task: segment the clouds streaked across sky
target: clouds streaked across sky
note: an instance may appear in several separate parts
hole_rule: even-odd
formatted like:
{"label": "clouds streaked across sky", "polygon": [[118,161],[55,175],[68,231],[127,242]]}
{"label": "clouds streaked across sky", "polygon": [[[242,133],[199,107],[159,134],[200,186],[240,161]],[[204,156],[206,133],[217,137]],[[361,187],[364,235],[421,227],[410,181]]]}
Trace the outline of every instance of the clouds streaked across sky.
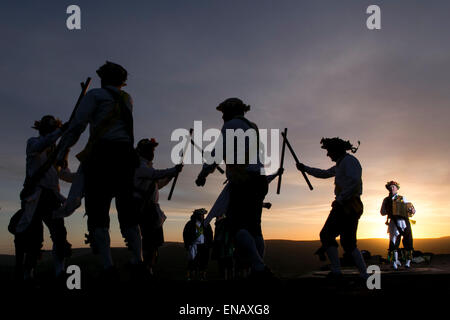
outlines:
{"label": "clouds streaked across sky", "polygon": [[[449,123],[450,117],[450,44],[447,40],[450,23],[448,16],[450,5],[447,1],[381,1],[382,30],[370,32],[365,25],[367,1],[183,1],[77,1],[82,13],[82,30],[68,31],[65,25],[67,1],[3,1],[0,10],[1,57],[0,181],[0,252],[10,251],[12,238],[5,230],[10,216],[18,207],[18,194],[24,175],[26,139],[35,134],[30,125],[44,114],[53,114],[63,119],[68,118],[79,91],[79,82],[92,75],[94,87],[100,85],[94,71],[107,59],[124,65],[130,73],[127,90],[133,97],[135,104],[135,138],[154,137],[160,142],[154,165],[163,168],[170,166],[171,132],[180,127],[191,128],[194,120],[202,120],[204,128],[221,128],[222,120],[214,107],[227,97],[238,96],[253,107],[247,117],[263,128],[288,128],[292,144],[306,164],[326,168],[332,165],[318,143],[323,136],[338,136],[362,143],[357,155],[363,166],[365,212],[360,222],[359,237],[384,237],[386,230],[378,209],[385,194],[384,183],[395,178],[403,185],[400,190],[417,208],[417,223],[413,231],[416,237],[433,237],[449,235],[450,219]],[[270,211],[264,211],[263,228],[266,238],[317,239],[333,197],[333,181],[310,178],[316,190],[310,192],[295,168],[291,157],[287,156],[281,196],[276,196],[274,183],[266,199],[274,204]],[[210,208],[222,186],[223,178],[216,174],[208,179],[206,188],[198,189],[193,185],[200,165],[185,167],[180,178],[172,202],[166,201],[168,190],[161,192],[161,205],[168,216],[165,231],[167,240],[181,240],[182,227],[195,207]],[[76,246],[81,245],[85,226],[81,211],[68,219],[69,238]],[[115,217],[112,228],[114,243],[122,246]],[[73,149],[72,155],[81,149],[86,139],[86,134]],[[78,164],[72,156],[70,167],[75,170]]]}

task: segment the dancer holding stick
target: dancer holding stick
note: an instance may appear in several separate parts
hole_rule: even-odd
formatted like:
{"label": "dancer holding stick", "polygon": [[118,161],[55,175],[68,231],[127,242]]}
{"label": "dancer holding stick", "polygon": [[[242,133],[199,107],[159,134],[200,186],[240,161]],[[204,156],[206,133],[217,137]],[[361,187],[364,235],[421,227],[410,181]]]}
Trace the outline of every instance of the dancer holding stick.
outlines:
{"label": "dancer holding stick", "polygon": [[335,199],[332,204],[330,213],[320,233],[321,247],[316,253],[323,259],[326,252],[331,263],[331,271],[329,275],[329,279],[341,281],[343,277],[341,270],[336,237],[340,235],[340,242],[345,252],[351,255],[360,273],[362,279],[367,279],[366,265],[360,251],[357,247],[357,230],[359,219],[363,212],[363,204],[360,197],[362,193],[362,168],[357,158],[345,151],[350,150],[355,154],[359,146],[355,147],[348,141],[336,137],[334,138],[323,138],[321,141],[322,147],[320,148],[327,150],[327,155],[336,165],[326,170],[305,166],[304,164],[297,162],[297,169],[303,173],[305,172],[317,178],[328,178],[335,177]]}

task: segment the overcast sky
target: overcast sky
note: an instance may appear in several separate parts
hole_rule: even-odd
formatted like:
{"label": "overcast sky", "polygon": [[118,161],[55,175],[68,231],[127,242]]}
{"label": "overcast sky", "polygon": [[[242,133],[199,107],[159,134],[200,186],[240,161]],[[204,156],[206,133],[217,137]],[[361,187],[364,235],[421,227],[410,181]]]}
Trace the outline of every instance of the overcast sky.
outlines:
{"label": "overcast sky", "polygon": [[[100,86],[95,71],[106,59],[122,64],[130,73],[126,89],[134,98],[135,138],[155,137],[159,143],[154,167],[170,167],[171,133],[175,128],[191,128],[194,120],[202,120],[204,128],[221,128],[221,114],[214,109],[225,98],[237,96],[253,107],[247,116],[261,128],[289,128],[290,140],[302,160],[308,165],[327,168],[333,165],[319,145],[320,138],[338,136],[362,143],[357,155],[363,167],[365,213],[360,221],[359,238],[384,237],[387,231],[378,209],[385,194],[384,183],[394,178],[401,183],[400,192],[413,202],[417,210],[417,223],[413,231],[416,237],[435,237],[449,235],[450,219],[449,122],[450,118],[450,44],[448,40],[450,26],[448,1],[241,1],[63,1],[2,1],[0,6],[1,64],[0,95],[1,101],[0,134],[0,252],[11,252],[12,236],[5,231],[9,217],[19,208],[18,195],[24,176],[26,140],[37,133],[30,126],[45,114],[52,114],[64,120],[68,118],[79,93],[79,83],[89,76],[93,78],[92,87]],[[292,158],[288,154],[281,195],[275,195],[276,183],[272,184],[267,198],[274,206],[264,212],[263,229],[266,239],[317,239],[333,198],[333,180],[310,179],[316,190],[311,192],[294,166]],[[194,181],[200,169],[199,165],[186,166],[180,177],[172,201],[166,201],[168,190],[161,191],[161,205],[168,217],[165,226],[166,240],[180,241],[183,227],[193,209],[200,207],[210,208],[221,189],[224,178],[217,173],[209,178],[205,188],[195,188]],[[80,247],[86,227],[82,209],[67,220],[70,241]],[[66,27],[66,9],[71,3],[81,6],[81,30],[69,31]],[[366,28],[366,7],[377,3],[381,8],[381,30],[371,31]],[[86,133],[73,149],[70,166],[75,171],[79,163],[73,157],[86,141]],[[112,220],[113,245],[122,245],[115,215]],[[62,183],[64,194],[68,191],[67,184]]]}

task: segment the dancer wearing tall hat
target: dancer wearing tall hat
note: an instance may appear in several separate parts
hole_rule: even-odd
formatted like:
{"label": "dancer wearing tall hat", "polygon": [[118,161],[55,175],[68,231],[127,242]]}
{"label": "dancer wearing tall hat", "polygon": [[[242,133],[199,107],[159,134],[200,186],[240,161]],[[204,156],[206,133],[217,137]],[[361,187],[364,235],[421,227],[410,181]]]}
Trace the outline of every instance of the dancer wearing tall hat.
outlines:
{"label": "dancer wearing tall hat", "polygon": [[206,272],[209,260],[209,254],[213,239],[213,233],[210,225],[204,223],[204,215],[208,212],[203,208],[199,209],[195,209],[189,220],[186,224],[183,230],[183,239],[185,247],[187,251],[188,263],[187,280],[206,280]]}
{"label": "dancer wearing tall hat", "polygon": [[159,204],[159,190],[168,184],[175,175],[182,170],[183,165],[181,164],[169,169],[156,169],[152,166],[155,155],[155,148],[159,145],[153,137],[152,139],[141,139],[137,145],[136,150],[139,156],[140,163],[135,172],[134,184],[135,188],[134,197],[137,210],[139,217],[139,225],[141,230],[142,238],[143,257],[145,265],[149,268],[151,275],[153,271],[158,255],[158,248],[164,243],[163,226],[166,217]]}
{"label": "dancer wearing tall hat", "polygon": [[[250,259],[252,267],[252,278],[272,278],[273,274],[266,266],[263,259],[264,253],[264,242],[261,227],[261,218],[263,202],[268,190],[268,184],[260,158],[259,149],[259,134],[257,125],[247,119],[244,114],[250,110],[250,106],[237,98],[229,98],[222,102],[216,109],[221,112],[224,123],[221,132],[221,136],[212,154],[216,162],[209,164],[205,164],[196,181],[197,186],[204,186],[206,178],[215,168],[216,164],[225,159],[226,167],[226,175],[229,182],[229,201],[227,209],[227,225],[235,244],[235,248],[241,252]],[[235,141],[239,132],[245,132],[246,138],[243,150],[237,149],[233,139],[228,140],[227,133],[233,133]],[[233,146],[234,153],[227,154],[227,143]]]}
{"label": "dancer wearing tall hat", "polygon": [[396,271],[401,265],[399,258],[399,246],[402,238],[403,246],[405,252],[405,267],[410,269],[413,250],[413,239],[410,219],[416,212],[414,207],[405,197],[398,194],[398,190],[400,189],[400,184],[395,181],[388,181],[385,186],[389,193],[383,200],[380,212],[382,216],[387,216],[387,221],[389,237],[388,259],[392,264],[393,267]]}
{"label": "dancer wearing tall hat", "polygon": [[[53,244],[52,252],[56,277],[64,276],[64,260],[71,255],[71,245],[67,240],[67,232],[62,218],[54,219],[52,213],[64,203],[65,198],[60,192],[59,179],[69,182],[74,178],[65,161],[63,167],[50,166],[37,183],[29,196],[22,200],[22,211],[14,218],[15,222],[8,228],[15,234],[16,264],[16,276],[18,280],[32,281],[33,275],[43,244],[43,223],[48,227]],[[39,136],[28,139],[26,150],[26,177],[32,177],[46,161],[49,155],[56,147],[56,142],[67,127],[52,115],[45,115],[40,121],[36,121],[33,128],[39,131]]]}
{"label": "dancer wearing tall hat", "polygon": [[98,69],[97,73],[101,80],[101,87],[88,91],[82,100],[67,130],[61,138],[61,147],[56,160],[61,161],[68,149],[74,145],[89,123],[90,129],[89,139],[85,148],[77,157],[81,162],[84,180],[85,207],[88,220],[89,240],[95,252],[100,254],[103,263],[105,279],[116,278],[116,273],[111,255],[109,230],[110,220],[109,213],[111,201],[114,197],[116,205],[121,232],[132,254],[131,264],[138,270],[144,272],[142,261],[141,237],[138,222],[138,216],[134,209],[133,193],[134,187],[134,171],[138,164],[138,159],[134,151],[133,118],[132,112],[133,104],[130,95],[122,90],[126,83],[128,73],[122,66],[108,61]]}
{"label": "dancer wearing tall hat", "polygon": [[342,275],[338,251],[338,244],[336,241],[336,237],[340,236],[340,242],[345,252],[352,256],[362,278],[365,279],[368,277],[364,260],[357,246],[357,230],[359,219],[363,212],[363,204],[360,198],[362,191],[362,168],[357,158],[346,152],[350,150],[354,154],[358,148],[353,146],[349,141],[345,141],[336,137],[334,138],[322,138],[321,143],[321,148],[327,150],[327,156],[337,164],[326,170],[306,166],[301,163],[297,163],[297,169],[317,178],[328,178],[335,177],[335,199],[332,204],[330,213],[320,233],[320,238],[322,245],[318,252],[326,252],[331,264],[330,278],[338,280],[342,279]]}

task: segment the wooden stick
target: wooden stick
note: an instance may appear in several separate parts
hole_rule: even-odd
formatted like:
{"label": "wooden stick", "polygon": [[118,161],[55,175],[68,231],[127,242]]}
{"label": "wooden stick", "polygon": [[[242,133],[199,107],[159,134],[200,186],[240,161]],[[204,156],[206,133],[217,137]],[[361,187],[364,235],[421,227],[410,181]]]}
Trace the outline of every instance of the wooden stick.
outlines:
{"label": "wooden stick", "polygon": [[[179,172],[177,172],[175,176],[169,193],[168,198],[169,202],[171,200],[175,186],[176,185],[179,174]],[[185,137],[188,139],[188,140],[183,150],[182,151],[180,164],[183,164],[185,155],[188,147],[190,143],[189,140],[191,140],[191,135]]]}
{"label": "wooden stick", "polygon": [[[202,157],[204,152],[202,148],[195,143],[193,139],[190,140],[191,143],[197,150],[201,152],[202,155]],[[221,174],[224,174],[224,171],[217,163],[216,168]],[[191,127],[190,132],[190,133],[192,137],[193,130]]]}
{"label": "wooden stick", "polygon": [[[35,187],[40,180],[54,163],[61,147],[60,140],[57,145],[54,151],[49,155],[47,159],[35,172],[32,176],[26,176],[23,188],[20,194],[20,199],[22,200],[29,196],[33,191]],[[87,91],[91,81],[89,76],[86,81],[80,83],[81,87],[81,92],[78,98],[70,117],[68,122],[72,121],[73,118],[79,106],[82,99],[85,95]]]}
{"label": "wooden stick", "polygon": [[80,83],[82,89],[80,94],[78,98],[74,108],[69,119],[70,122],[73,118],[83,97],[84,97],[89,87],[91,82],[91,78],[89,76],[86,81]]}
{"label": "wooden stick", "polygon": [[[288,140],[286,136],[285,136],[283,132],[282,135],[297,165],[298,164],[300,163],[300,162],[298,158]],[[307,183],[310,190],[313,190],[313,187],[310,182],[305,172],[303,171],[301,171],[302,174],[304,178]]]}
{"label": "wooden stick", "polygon": [[[282,151],[281,156],[280,165],[280,169],[283,169],[284,164],[284,160],[286,143],[286,139],[283,139]],[[278,178],[277,193],[278,194],[280,194],[281,184],[282,178],[282,174],[280,174]],[[284,136],[288,137],[287,136],[287,128],[285,128],[284,131]]]}

